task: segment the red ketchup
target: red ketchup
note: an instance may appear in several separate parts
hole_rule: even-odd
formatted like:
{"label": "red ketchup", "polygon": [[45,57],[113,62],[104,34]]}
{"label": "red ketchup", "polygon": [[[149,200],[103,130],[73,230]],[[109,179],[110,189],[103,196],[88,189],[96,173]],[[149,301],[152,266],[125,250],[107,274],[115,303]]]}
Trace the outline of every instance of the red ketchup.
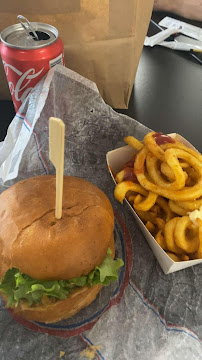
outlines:
{"label": "red ketchup", "polygon": [[153,138],[154,137],[157,144],[157,145],[161,146],[160,145],[167,143],[175,143],[175,140],[169,136],[168,135],[164,135],[164,134],[160,132],[155,132],[157,133],[153,134]]}
{"label": "red ketchup", "polygon": [[129,161],[124,164],[123,169],[125,168],[129,168],[127,167],[132,168],[134,167],[134,163],[136,158],[136,154],[132,156],[129,160]]}
{"label": "red ketchup", "polygon": [[134,173],[134,169],[129,167],[125,167],[127,168],[124,168],[124,176],[123,181],[132,181],[136,183],[138,183],[138,181],[136,175]]}
{"label": "red ketchup", "polygon": [[124,176],[123,181],[132,181],[136,183],[138,183],[138,181],[136,175],[134,173],[134,164],[136,156],[136,153],[126,164],[125,163],[123,167],[124,171]]}

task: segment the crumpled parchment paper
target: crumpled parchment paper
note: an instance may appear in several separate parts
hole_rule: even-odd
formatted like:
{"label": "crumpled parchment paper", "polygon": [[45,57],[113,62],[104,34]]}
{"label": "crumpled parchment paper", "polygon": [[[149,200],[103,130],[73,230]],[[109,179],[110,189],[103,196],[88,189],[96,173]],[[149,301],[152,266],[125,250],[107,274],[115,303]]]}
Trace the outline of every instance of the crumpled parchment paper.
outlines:
{"label": "crumpled parchment paper", "polygon": [[56,172],[48,157],[48,120],[51,115],[63,119],[66,125],[65,152],[65,174],[82,177],[97,185],[107,194],[115,210],[116,222],[115,226],[116,254],[124,259],[125,265],[120,273],[118,282],[102,290],[96,300],[88,307],[72,318],[56,324],[48,325],[14,320],[12,314],[6,310],[2,300],[0,300],[0,360],[26,359],[33,360],[48,360],[57,359],[76,360],[84,357],[86,347],[94,351],[95,359],[116,360],[149,360],[202,359],[202,291],[202,266],[198,265],[169,275],[164,275],[153,254],[126,205],[120,205],[113,197],[114,184],[108,171],[106,161],[106,152],[124,145],[123,138],[129,134],[141,139],[150,130],[129,117],[117,113],[105,104],[98,92],[95,84],[62,66],[55,66],[32,91],[21,107],[9,127],[7,136],[0,146],[0,192],[21,179],[42,174]]}

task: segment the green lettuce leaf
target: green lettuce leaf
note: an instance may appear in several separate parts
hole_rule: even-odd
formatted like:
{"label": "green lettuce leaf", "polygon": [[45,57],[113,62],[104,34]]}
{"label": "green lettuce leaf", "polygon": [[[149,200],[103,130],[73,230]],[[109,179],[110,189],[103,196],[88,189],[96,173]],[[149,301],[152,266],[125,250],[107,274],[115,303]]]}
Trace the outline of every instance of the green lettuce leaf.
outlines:
{"label": "green lettuce leaf", "polygon": [[1,283],[0,284],[0,291],[4,292],[7,296],[8,298],[7,307],[9,307],[15,302],[14,299],[14,294],[13,289],[15,289],[16,283],[15,279],[15,275],[18,271],[17,269],[13,268],[14,269],[9,269],[5,274],[3,278]]}
{"label": "green lettuce leaf", "polygon": [[104,260],[102,264],[98,267],[99,266],[96,266],[94,271],[91,272],[88,276],[88,284],[91,285],[101,284],[105,286],[109,285],[111,281],[116,281],[118,278],[118,271],[124,264],[122,259],[113,260],[110,255],[111,254],[111,250],[112,249],[108,248],[107,255]]}
{"label": "green lettuce leaf", "polygon": [[21,299],[26,300],[30,306],[41,302],[43,296],[59,299],[65,299],[73,289],[85,286],[91,286],[101,284],[105,286],[109,285],[111,281],[116,281],[118,278],[118,271],[124,264],[122,260],[120,259],[113,260],[110,256],[112,250],[108,249],[107,254],[102,264],[94,269],[89,275],[71,279],[67,281],[63,280],[47,281],[37,280],[27,275],[22,273],[16,268],[9,269],[0,283],[0,292],[5,293],[8,299],[7,307],[13,306],[17,307]]}

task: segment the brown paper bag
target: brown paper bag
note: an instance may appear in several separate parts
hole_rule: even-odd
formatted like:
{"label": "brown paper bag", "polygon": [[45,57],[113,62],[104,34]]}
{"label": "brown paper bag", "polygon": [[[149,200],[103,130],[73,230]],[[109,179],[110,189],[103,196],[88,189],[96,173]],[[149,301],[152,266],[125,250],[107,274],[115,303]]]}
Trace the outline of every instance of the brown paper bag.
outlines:
{"label": "brown paper bag", "polygon": [[[65,63],[67,67],[75,71],[96,83],[103,98],[108,104],[115,108],[127,108],[134,81],[135,76],[141,53],[149,22],[153,5],[153,0],[35,0],[33,3],[26,0],[9,0],[1,3],[0,23],[0,31],[10,25],[17,23],[17,16],[19,13],[27,17],[29,21],[43,22],[51,24],[57,28],[64,43],[65,53]],[[8,87],[2,64],[0,66],[0,99],[10,99]]]}

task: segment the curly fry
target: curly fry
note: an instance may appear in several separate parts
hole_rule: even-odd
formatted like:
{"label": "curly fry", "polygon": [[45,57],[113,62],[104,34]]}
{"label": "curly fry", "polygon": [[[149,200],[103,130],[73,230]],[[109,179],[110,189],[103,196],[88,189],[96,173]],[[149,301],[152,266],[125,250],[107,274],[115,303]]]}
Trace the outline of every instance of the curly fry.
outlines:
{"label": "curly fry", "polygon": [[132,136],[127,136],[129,137],[125,137],[124,140],[125,142],[133,148],[139,151],[143,146],[143,144],[137,139]]}
{"label": "curly fry", "polygon": [[[159,213],[160,215],[161,209],[159,205],[157,205],[157,202],[156,204],[152,206],[151,210],[150,210],[152,214],[156,216],[160,216]],[[158,201],[158,198],[157,199]]]}
{"label": "curly fry", "polygon": [[168,252],[165,253],[172,259],[172,260],[176,262],[180,262],[181,260],[182,259],[178,256],[172,253]]}
{"label": "curly fry", "polygon": [[151,221],[154,224],[156,220],[156,216],[154,213],[153,215],[151,211],[146,211],[146,212],[144,211],[136,210],[137,215],[139,216],[142,221],[146,223],[147,221]]}
{"label": "curly fry", "polygon": [[124,181],[116,185],[114,193],[115,198],[122,203],[128,191],[133,191],[142,194],[143,196],[147,196],[148,193],[141,185],[133,183],[132,181]]}
{"label": "curly fry", "polygon": [[195,183],[196,181],[197,183],[198,176],[194,169],[193,168],[189,166],[189,167],[185,169],[186,172],[188,176],[188,179],[193,180],[191,181]]}
{"label": "curly fry", "polygon": [[138,210],[145,211],[147,211],[151,209],[155,203],[158,196],[158,195],[151,192],[149,192],[149,193],[145,200],[143,200],[137,203],[137,199],[135,202],[134,200],[134,208]]}
{"label": "curly fry", "polygon": [[199,198],[194,200],[186,201],[178,202],[178,205],[183,208],[187,210],[188,211],[192,211],[196,210],[200,208],[201,205],[202,207],[202,197]]}
{"label": "curly fry", "polygon": [[164,161],[164,152],[159,145],[157,145],[155,138],[155,132],[149,132],[144,138],[144,143],[147,147],[149,151],[153,154],[159,159],[162,161]]}
{"label": "curly fry", "polygon": [[[166,176],[170,182],[174,182],[175,180],[175,176],[173,171],[166,162],[162,162],[160,167],[161,169],[162,174]],[[187,172],[190,166],[187,162],[182,162],[179,158],[179,163],[182,169],[186,169],[186,171],[183,171],[185,178],[186,181],[188,178],[188,174]]]}
{"label": "curly fry", "polygon": [[176,224],[174,231],[174,238],[177,246],[183,250],[187,253],[193,253],[199,250],[199,238],[196,236],[191,236],[191,238],[188,238],[187,233],[186,235],[187,230],[192,223],[189,217],[190,216],[184,216],[180,218],[179,218]]}
{"label": "curly fry", "polygon": [[[188,153],[194,157],[200,162],[202,163],[202,155],[196,151],[192,149],[187,147],[187,146],[180,142],[175,140],[175,142],[171,144],[172,143],[166,143],[162,145],[161,144],[161,149],[165,151],[166,150],[172,148],[176,149],[183,150]],[[189,162],[185,160],[185,163],[186,161],[189,165]],[[184,163],[184,159],[183,157],[183,161]]]}
{"label": "curly fry", "polygon": [[163,197],[159,196],[158,197],[156,202],[164,212],[166,216],[165,219],[166,217],[166,222],[170,220],[170,219],[174,217],[174,214],[169,207],[168,203]]}
{"label": "curly fry", "polygon": [[168,202],[170,210],[178,215],[182,216],[187,215],[187,210],[186,210],[178,205],[179,204],[172,200],[168,200],[170,201]]}
{"label": "curly fry", "polygon": [[146,227],[150,233],[153,233],[155,230],[155,226],[151,221],[147,221],[145,227],[146,225]]}
{"label": "curly fry", "polygon": [[115,179],[117,183],[121,183],[124,179],[125,172],[124,169],[122,170],[118,173],[117,174],[115,178]]}
{"label": "curly fry", "polygon": [[163,230],[165,227],[165,221],[161,218],[157,217],[155,221],[155,222],[160,230]]}
{"label": "curly fry", "polygon": [[134,203],[135,195],[129,195],[127,199],[132,205]]}
{"label": "curly fry", "polygon": [[[175,181],[171,183],[165,180],[162,176],[159,171],[159,167],[158,165],[159,159],[154,156],[151,152],[149,152],[146,158],[146,165],[148,173],[153,182],[160,187],[165,188],[171,190],[177,190],[182,189],[185,185],[185,178],[184,173],[180,165],[179,166],[179,162],[170,152],[170,157],[168,157],[168,161],[170,161],[171,156],[172,158],[172,162],[174,165],[175,170],[173,171],[174,175],[174,179]],[[167,151],[171,151],[173,149],[171,149]]]}
{"label": "curly fry", "polygon": [[182,160],[179,160],[180,164],[180,167],[181,165],[182,169],[186,169],[189,168],[190,165],[186,162]]}
{"label": "curly fry", "polygon": [[189,187],[179,190],[169,190],[152,183],[151,181],[146,178],[144,168],[145,161],[149,150],[145,147],[138,152],[134,165],[134,171],[141,186],[147,190],[158,194],[172,200],[179,201],[184,201],[196,199],[202,196],[202,163],[201,163],[187,152],[182,150],[176,149],[176,155],[183,158],[187,161],[190,162],[193,167],[199,175],[198,181],[193,187]]}
{"label": "curly fry", "polygon": [[199,247],[196,253],[194,254],[196,259],[198,259],[202,258],[202,221],[201,219],[197,219],[199,228]]}
{"label": "curly fry", "polygon": [[159,230],[155,237],[155,238],[157,242],[161,247],[162,249],[167,250],[168,250],[167,245],[165,241],[164,237],[162,233],[162,230]]}
{"label": "curly fry", "polygon": [[189,256],[185,254],[181,254],[183,255],[180,255],[180,259],[183,261],[188,261],[189,260]]}
{"label": "curly fry", "polygon": [[167,178],[170,182],[174,182],[175,180],[175,176],[173,171],[166,162],[162,162],[160,166],[160,169],[163,175],[167,177]]}
{"label": "curly fry", "polygon": [[176,217],[170,220],[170,221],[166,223],[164,230],[165,242],[166,240],[167,247],[170,251],[176,253],[176,254],[180,254],[184,253],[184,251],[176,245],[174,238],[174,230],[179,219],[181,219],[178,217]]}

